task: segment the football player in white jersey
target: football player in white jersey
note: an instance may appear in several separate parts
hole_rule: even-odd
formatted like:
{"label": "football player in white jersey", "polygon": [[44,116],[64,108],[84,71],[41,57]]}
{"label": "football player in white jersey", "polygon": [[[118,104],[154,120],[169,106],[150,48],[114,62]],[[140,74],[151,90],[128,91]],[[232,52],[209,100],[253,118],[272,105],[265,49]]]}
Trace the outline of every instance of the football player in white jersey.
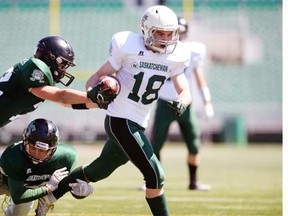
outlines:
{"label": "football player in white jersey", "polygon": [[[199,148],[201,140],[200,133],[201,132],[196,113],[191,104],[180,117],[174,115],[173,110],[167,105],[167,101],[176,100],[178,96],[172,81],[168,80],[163,86],[163,87],[159,93],[159,99],[157,102],[157,106],[155,114],[154,123],[151,138],[151,142],[154,148],[154,152],[160,161],[160,153],[168,134],[170,124],[174,121],[178,122],[184,140],[188,149],[188,155],[187,162],[189,173],[189,189],[192,190],[208,191],[211,189],[211,185],[202,184],[197,181],[197,169],[200,162],[199,152]],[[206,54],[206,46],[202,43],[194,41],[190,42],[186,40],[184,43],[191,53],[191,58],[189,67],[185,69],[185,74],[190,86],[191,91],[192,89],[192,85],[196,83],[199,90],[202,96],[206,117],[210,118],[214,116],[214,110],[211,101],[210,91],[204,76],[203,64]],[[188,31],[188,22],[182,17],[178,17],[178,22],[180,29],[180,41],[184,41],[186,39]],[[192,81],[196,78],[196,82]],[[142,186],[141,188],[146,188]]]}
{"label": "football player in white jersey", "polygon": [[[79,167],[60,183],[59,188],[68,187],[69,182],[74,182],[76,178],[94,182],[101,180],[107,177],[117,168],[130,160],[140,171],[143,175],[147,188],[145,196],[151,211],[153,215],[164,216],[169,215],[163,188],[165,177],[164,171],[159,161],[153,151],[153,147],[143,132],[147,126],[153,104],[158,98],[158,93],[161,87],[167,79],[171,78],[179,95],[177,101],[171,101],[171,106],[174,110],[175,115],[181,115],[191,102],[191,96],[189,86],[184,74],[184,70],[189,64],[190,54],[179,39],[179,28],[176,14],[169,8],[165,6],[157,5],[149,8],[145,11],[141,19],[141,26],[142,34],[133,33],[129,31],[119,32],[114,35],[111,42],[110,51],[110,56],[107,62],[102,65],[98,71],[89,78],[86,84],[86,89],[88,90],[96,85],[100,76],[114,74],[120,82],[121,86],[121,91],[111,104],[109,104],[105,121],[105,128],[109,138],[106,142],[100,156],[88,165]],[[54,195],[57,200],[61,194],[57,194],[57,189]]]}

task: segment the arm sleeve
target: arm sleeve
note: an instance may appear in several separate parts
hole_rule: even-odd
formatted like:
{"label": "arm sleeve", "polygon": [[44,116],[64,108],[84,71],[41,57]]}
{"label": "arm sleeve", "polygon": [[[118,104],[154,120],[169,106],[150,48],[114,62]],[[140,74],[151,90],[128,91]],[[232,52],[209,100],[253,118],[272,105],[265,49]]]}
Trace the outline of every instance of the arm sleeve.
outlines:
{"label": "arm sleeve", "polygon": [[8,180],[9,190],[14,203],[17,204],[28,202],[35,200],[44,196],[47,194],[47,191],[45,187],[43,186],[37,188],[31,189],[33,188],[28,188],[24,186],[24,182],[22,181],[18,181],[11,178],[8,178]]}
{"label": "arm sleeve", "polygon": [[28,89],[31,88],[39,87],[47,85],[54,86],[55,84],[52,74],[49,67],[43,62],[41,60],[31,57],[27,62],[20,67],[21,73],[22,78],[21,81],[23,87]]}
{"label": "arm sleeve", "polygon": [[29,88],[42,87],[40,86],[50,85],[49,80],[46,74],[48,73],[39,69],[35,64],[31,63],[32,64],[28,64],[23,67],[22,72],[22,83],[23,87]]}

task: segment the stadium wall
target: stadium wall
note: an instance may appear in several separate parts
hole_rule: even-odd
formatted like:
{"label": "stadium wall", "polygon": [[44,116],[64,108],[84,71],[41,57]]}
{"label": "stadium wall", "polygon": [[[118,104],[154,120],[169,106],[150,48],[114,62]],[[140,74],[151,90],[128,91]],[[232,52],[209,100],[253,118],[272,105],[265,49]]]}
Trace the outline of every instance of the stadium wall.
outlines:
{"label": "stadium wall", "polygon": [[[203,106],[197,90],[194,91],[194,98],[193,105],[197,110],[203,131],[203,138],[217,142],[225,140],[225,134],[235,134],[234,139],[239,132],[247,136],[247,141],[273,141],[282,142],[282,1],[272,0],[245,0],[240,1],[208,0],[203,1],[197,0],[194,4],[189,14],[190,26],[189,39],[207,43],[208,51],[208,58],[205,66],[207,80],[210,87],[216,114],[215,118],[208,121],[204,118]],[[109,0],[102,1],[96,0],[60,0],[59,34],[65,38],[73,45],[76,56],[76,67],[71,69],[76,78],[71,87],[80,90],[84,90],[85,81],[107,59],[110,39],[114,32],[125,30],[140,32],[139,19],[146,7],[119,0],[115,1]],[[0,56],[1,62],[0,66],[1,74],[17,62],[32,55],[39,39],[51,33],[49,4],[49,0],[1,0],[0,5],[0,43],[1,51]],[[45,102],[34,112],[20,118],[0,129],[0,143],[9,142],[16,137],[21,137],[22,129],[34,118],[43,117],[51,119],[59,125],[62,139],[70,140],[75,139],[89,141],[105,138],[103,123],[106,112],[102,110],[74,111],[50,102]],[[183,6],[183,1],[164,1],[166,5],[174,9],[178,15],[182,15],[185,10]],[[173,124],[170,129],[170,139],[180,139],[180,134],[177,125]],[[150,133],[150,126],[146,133]],[[233,129],[229,132],[228,128]]]}

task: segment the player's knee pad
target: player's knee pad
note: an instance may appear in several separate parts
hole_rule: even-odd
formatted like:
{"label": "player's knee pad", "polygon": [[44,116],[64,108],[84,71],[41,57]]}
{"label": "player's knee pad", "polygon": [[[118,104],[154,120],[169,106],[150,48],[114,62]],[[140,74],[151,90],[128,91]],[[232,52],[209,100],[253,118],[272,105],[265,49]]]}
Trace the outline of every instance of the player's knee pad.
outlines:
{"label": "player's knee pad", "polygon": [[155,155],[153,153],[153,155],[150,159],[151,169],[145,173],[144,174],[145,179],[146,183],[146,187],[149,188],[157,189],[162,188],[165,182],[166,176],[163,168],[161,164]]}
{"label": "player's knee pad", "polygon": [[16,205],[10,197],[10,200],[7,207],[4,212],[4,215],[7,216],[27,216],[32,208],[34,203],[33,201],[25,203],[17,204]]}

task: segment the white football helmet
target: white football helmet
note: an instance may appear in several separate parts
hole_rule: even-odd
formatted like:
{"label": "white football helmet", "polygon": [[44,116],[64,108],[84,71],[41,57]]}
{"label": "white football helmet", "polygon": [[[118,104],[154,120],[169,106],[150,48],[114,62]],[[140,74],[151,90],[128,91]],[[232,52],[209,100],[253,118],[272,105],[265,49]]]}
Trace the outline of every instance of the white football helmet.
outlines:
{"label": "white football helmet", "polygon": [[[178,20],[176,14],[169,8],[165,6],[161,5],[157,5],[149,8],[145,11],[141,19],[141,28],[144,39],[144,42],[146,46],[154,51],[162,54],[167,53],[172,53],[176,46],[177,42],[179,38],[179,29]],[[158,30],[159,31],[173,31],[172,40],[155,40],[153,33]]]}

